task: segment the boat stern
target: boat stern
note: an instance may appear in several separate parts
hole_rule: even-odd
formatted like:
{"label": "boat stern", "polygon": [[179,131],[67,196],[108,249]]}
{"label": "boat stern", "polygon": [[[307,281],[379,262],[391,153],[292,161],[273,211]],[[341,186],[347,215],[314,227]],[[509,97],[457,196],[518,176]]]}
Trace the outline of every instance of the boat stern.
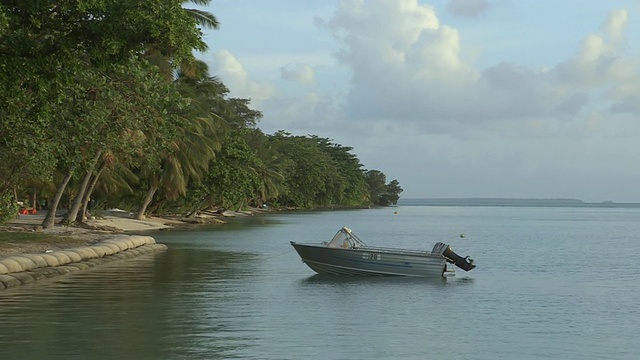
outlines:
{"label": "boat stern", "polygon": [[439,242],[434,247],[432,251],[434,253],[441,254],[446,259],[448,263],[451,263],[464,270],[465,271],[469,271],[475,268],[474,260],[469,257],[470,256],[463,257],[457,254],[453,251],[449,245]]}
{"label": "boat stern", "polygon": [[451,266],[449,263],[445,263],[445,265],[443,271],[442,276],[446,278],[449,277],[454,277],[455,275],[455,267]]}

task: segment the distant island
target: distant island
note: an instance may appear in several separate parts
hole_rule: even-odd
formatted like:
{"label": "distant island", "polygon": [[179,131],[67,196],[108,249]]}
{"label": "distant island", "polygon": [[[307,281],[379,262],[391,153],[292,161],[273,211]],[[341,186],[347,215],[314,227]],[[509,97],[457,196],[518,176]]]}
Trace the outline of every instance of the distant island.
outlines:
{"label": "distant island", "polygon": [[564,199],[566,198],[550,199],[516,198],[412,198],[402,199],[398,200],[398,205],[409,206],[494,206],[517,207],[602,207],[621,208],[640,207],[640,203],[616,203],[612,201],[594,202],[587,202],[577,199]]}

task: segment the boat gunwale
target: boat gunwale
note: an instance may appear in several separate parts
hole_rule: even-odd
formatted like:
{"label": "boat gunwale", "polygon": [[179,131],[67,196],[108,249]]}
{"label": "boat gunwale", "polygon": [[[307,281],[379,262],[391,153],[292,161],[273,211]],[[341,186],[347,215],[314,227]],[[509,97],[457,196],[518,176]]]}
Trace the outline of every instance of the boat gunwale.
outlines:
{"label": "boat gunwale", "polygon": [[430,251],[424,250],[419,250],[407,249],[384,247],[371,246],[352,248],[343,248],[329,247],[322,243],[299,243],[291,241],[292,246],[298,245],[326,249],[342,251],[376,252],[379,253],[393,254],[404,255],[410,255],[423,257],[427,257],[446,258],[440,254],[435,254]]}

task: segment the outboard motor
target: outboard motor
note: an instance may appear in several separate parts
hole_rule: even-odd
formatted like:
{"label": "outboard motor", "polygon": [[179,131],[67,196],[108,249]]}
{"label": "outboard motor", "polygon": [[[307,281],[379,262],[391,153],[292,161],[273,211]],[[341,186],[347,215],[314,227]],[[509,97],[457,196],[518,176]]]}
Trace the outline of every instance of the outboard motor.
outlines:
{"label": "outboard motor", "polygon": [[463,257],[459,256],[451,249],[449,245],[439,242],[434,247],[432,253],[437,253],[442,255],[446,258],[447,262],[453,263],[458,267],[466,271],[470,271],[476,267],[473,260],[469,256]]}

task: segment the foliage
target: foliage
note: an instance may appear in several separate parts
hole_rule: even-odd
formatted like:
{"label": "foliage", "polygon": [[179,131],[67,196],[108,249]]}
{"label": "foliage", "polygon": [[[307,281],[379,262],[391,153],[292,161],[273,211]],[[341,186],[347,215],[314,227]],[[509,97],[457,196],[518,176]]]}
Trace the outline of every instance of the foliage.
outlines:
{"label": "foliage", "polygon": [[14,201],[12,194],[9,191],[4,193],[0,193],[0,225],[4,224],[8,221],[16,217],[18,213],[18,208]]}
{"label": "foliage", "polygon": [[318,145],[330,156],[337,166],[337,171],[336,178],[338,182],[334,184],[332,198],[335,203],[352,206],[363,205],[368,198],[365,179],[360,161],[357,156],[351,153],[353,148],[340,145],[332,142],[328,139],[312,136],[313,139],[317,141]]}
{"label": "foliage", "polygon": [[[1,33],[0,42],[0,92],[2,96],[0,103],[0,147],[7,152],[3,164],[7,175],[0,179],[0,189],[6,189],[26,175],[48,178],[60,168],[67,175],[59,185],[52,206],[53,213],[71,175],[80,174],[86,178],[96,165],[102,153],[108,151],[131,161],[158,163],[159,155],[166,152],[181,125],[180,112],[185,105],[175,88],[164,80],[157,68],[143,59],[146,49],[153,47],[174,64],[193,58],[192,51],[206,49],[195,19],[181,7],[182,1],[174,0],[153,1],[133,0],[121,1],[82,0],[53,5],[48,2],[5,1],[1,21],[5,20],[13,31]],[[51,224],[49,217],[42,225]]]}
{"label": "foliage", "polygon": [[268,201],[276,203],[284,184],[286,163],[284,159],[270,143],[268,137],[258,129],[252,129],[245,132],[245,138],[248,144],[253,150],[260,161],[257,161],[253,170],[256,175],[257,187],[252,202],[254,206],[261,207]]}
{"label": "foliage", "polygon": [[[402,190],[396,180],[385,186],[385,175],[378,170],[365,171],[351,148],[317,136],[294,136],[283,131],[267,136],[256,127],[263,113],[251,108],[250,99],[230,97],[227,86],[208,73],[207,65],[194,59],[193,50],[206,50],[200,27],[218,28],[219,24],[215,16],[201,10],[181,8],[185,0],[82,0],[54,3],[43,1],[4,0],[0,6],[0,194],[36,188],[39,197],[53,197],[68,206],[81,198],[97,200],[105,205],[145,213],[148,205],[151,210],[192,212],[211,207],[236,208],[274,204],[298,208],[382,205],[396,204]],[[88,182],[95,185],[95,195],[86,189]],[[3,197],[0,212],[11,202]],[[206,5],[210,0],[197,0],[193,4]]]}
{"label": "foliage", "polygon": [[[153,44],[177,60],[190,57],[192,49],[202,49],[204,45],[193,18],[180,9],[181,1],[113,1],[86,0],[53,5],[43,2],[5,1],[5,13],[12,31],[4,34],[0,39],[0,69],[3,75],[0,82],[2,121],[0,133],[10,154],[16,155],[9,164],[20,169],[12,172],[32,172],[35,168],[49,175],[59,160],[70,164],[78,161],[79,154],[96,143],[96,134],[100,134],[103,143],[113,144],[112,139],[103,137],[111,135],[126,141],[136,136],[136,130],[154,130],[154,125],[139,122],[167,116],[167,104],[176,100],[169,87],[162,88],[153,69],[139,58],[147,44]],[[15,157],[27,159],[19,167]],[[125,129],[129,131],[128,136],[122,137]],[[132,123],[140,126],[131,128]]]}
{"label": "foliage", "polygon": [[378,170],[370,170],[366,172],[366,179],[369,189],[370,202],[375,205],[385,206],[396,205],[399,198],[399,194],[404,190],[399,185],[398,181],[394,179],[389,184],[385,184],[386,180],[385,174]]}
{"label": "foliage", "polygon": [[[186,10],[189,15],[191,15],[198,24],[206,28],[215,29],[219,29],[219,23],[216,17],[208,12],[196,9],[191,9],[187,8]],[[205,6],[209,4],[211,0],[184,0],[182,4],[189,2],[201,6]]]}
{"label": "foliage", "polygon": [[379,205],[379,199],[386,191],[385,182],[386,184],[386,175],[378,170],[369,170],[365,172],[366,181],[368,188],[368,192],[371,204]]}
{"label": "foliage", "polygon": [[256,174],[254,169],[259,166],[260,160],[247,144],[242,137],[234,137],[224,145],[220,153],[217,161],[212,162],[206,182],[208,188],[212,194],[212,199],[215,204],[225,208],[240,208],[248,203],[252,199],[257,187],[257,181]]}
{"label": "foliage", "polygon": [[306,208],[317,206],[327,207],[340,206],[362,206],[367,205],[367,191],[364,175],[358,158],[350,152],[352,148],[333,143],[330,139],[322,138],[315,136],[292,136],[286,132],[280,131],[269,137],[270,142],[278,152],[283,159],[282,164],[286,175],[280,195],[277,200],[281,205]]}
{"label": "foliage", "polygon": [[380,196],[379,200],[379,204],[383,206],[396,205],[399,198],[399,194],[404,191],[399,185],[398,181],[394,179],[389,184],[385,185],[385,192]]}
{"label": "foliage", "polygon": [[7,30],[8,26],[8,21],[7,17],[5,13],[6,10],[5,9],[1,4],[0,6],[0,36]]}

